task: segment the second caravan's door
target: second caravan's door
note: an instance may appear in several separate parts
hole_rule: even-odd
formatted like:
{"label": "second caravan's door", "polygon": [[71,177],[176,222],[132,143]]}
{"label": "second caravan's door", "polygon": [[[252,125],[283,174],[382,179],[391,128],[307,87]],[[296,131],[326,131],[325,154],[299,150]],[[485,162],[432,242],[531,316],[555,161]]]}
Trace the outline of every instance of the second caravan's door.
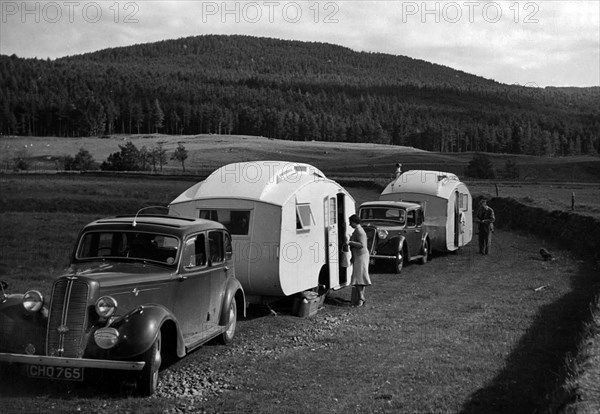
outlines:
{"label": "second caravan's door", "polygon": [[337,199],[334,195],[333,197],[326,197],[324,200],[324,216],[326,231],[325,239],[326,247],[325,251],[327,264],[329,273],[329,284],[328,288],[337,287],[339,283],[339,269],[338,265],[339,261],[338,228]]}
{"label": "second caravan's door", "polygon": [[455,191],[454,196],[454,215],[453,219],[454,237],[454,246],[456,249],[461,246],[459,239],[461,230],[460,226],[461,222],[460,217],[460,206],[459,204],[461,197],[460,193],[457,191]]}

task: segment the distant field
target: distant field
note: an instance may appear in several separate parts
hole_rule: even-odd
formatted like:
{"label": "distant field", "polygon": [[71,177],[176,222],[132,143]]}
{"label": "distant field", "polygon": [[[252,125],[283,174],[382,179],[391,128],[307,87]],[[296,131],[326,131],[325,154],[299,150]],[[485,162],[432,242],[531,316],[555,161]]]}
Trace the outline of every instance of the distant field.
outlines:
{"label": "distant field", "polygon": [[[499,182],[496,188],[496,182],[466,181],[472,194],[490,197],[508,197],[516,199],[523,204],[542,208],[549,211],[572,211],[578,214],[587,215],[600,218],[600,183],[593,183],[551,182],[547,183],[541,182]],[[574,196],[574,209],[572,210],[572,200]]]}
{"label": "distant field", "polygon": [[[440,153],[423,151],[410,147],[362,143],[299,141],[276,140],[264,137],[220,135],[175,136],[155,135],[118,135],[105,138],[91,137],[68,138],[0,136],[0,170],[11,169],[12,160],[17,154],[30,158],[32,170],[57,170],[57,158],[69,155],[73,156],[82,148],[88,150],[97,162],[102,162],[112,153],[120,151],[118,146],[130,141],[140,148],[144,146],[150,149],[160,142],[164,142],[164,147],[170,154],[180,142],[187,148],[190,157],[186,160],[186,169],[189,174],[204,175],[225,164],[244,161],[269,160],[304,162],[312,164],[330,176],[350,177],[391,178],[397,162],[403,163],[404,169],[427,169],[453,172],[464,178],[465,167],[473,157],[473,153]],[[500,173],[508,159],[515,161],[521,180],[540,181],[600,182],[600,157],[586,156],[552,158],[502,154],[489,154],[496,168]],[[175,161],[169,161],[162,172],[179,175],[183,168]]]}

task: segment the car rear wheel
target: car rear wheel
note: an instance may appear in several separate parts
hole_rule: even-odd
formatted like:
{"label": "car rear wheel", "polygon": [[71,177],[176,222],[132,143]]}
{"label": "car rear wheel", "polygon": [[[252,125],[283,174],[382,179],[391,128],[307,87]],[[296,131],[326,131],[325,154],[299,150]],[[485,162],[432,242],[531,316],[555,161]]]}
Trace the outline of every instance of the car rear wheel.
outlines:
{"label": "car rear wheel", "polygon": [[157,338],[149,350],[144,354],[143,359],[145,363],[144,367],[138,380],[137,389],[140,394],[147,396],[154,394],[158,387],[159,369],[162,361],[161,354],[161,350],[162,340],[160,330],[157,337]]}
{"label": "car rear wheel", "polygon": [[237,321],[237,307],[235,299],[232,299],[228,310],[228,320],[227,325],[225,331],[221,334],[220,338],[220,342],[225,345],[230,344],[233,340],[235,333]]}

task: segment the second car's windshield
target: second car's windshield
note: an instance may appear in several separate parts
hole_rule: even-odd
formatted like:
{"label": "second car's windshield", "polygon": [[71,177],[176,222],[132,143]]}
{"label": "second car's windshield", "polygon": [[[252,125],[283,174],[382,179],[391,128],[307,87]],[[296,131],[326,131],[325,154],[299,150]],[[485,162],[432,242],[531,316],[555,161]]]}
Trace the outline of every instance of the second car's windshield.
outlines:
{"label": "second car's windshield", "polygon": [[177,255],[179,248],[179,242],[177,238],[165,235],[145,232],[123,231],[98,231],[84,234],[80,240],[76,255],[76,259],[108,258],[123,258],[147,260],[170,265],[176,263]]}
{"label": "second car's windshield", "polygon": [[369,220],[392,221],[401,225],[405,223],[406,219],[406,211],[402,209],[395,208],[379,207],[369,207],[367,208],[361,208],[359,215],[362,220]]}

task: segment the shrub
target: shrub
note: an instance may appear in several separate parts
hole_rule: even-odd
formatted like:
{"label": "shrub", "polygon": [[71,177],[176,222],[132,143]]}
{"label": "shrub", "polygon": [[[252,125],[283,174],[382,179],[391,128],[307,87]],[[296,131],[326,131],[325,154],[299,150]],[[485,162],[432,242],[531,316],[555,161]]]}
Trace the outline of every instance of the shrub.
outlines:
{"label": "shrub", "polygon": [[490,157],[485,154],[476,153],[471,161],[470,161],[465,173],[468,176],[474,178],[483,178],[485,179],[496,178],[496,173]]}
{"label": "shrub", "polygon": [[110,154],[106,161],[103,162],[100,168],[103,170],[116,171],[145,171],[150,169],[150,164],[148,160],[148,153],[145,148],[145,147],[140,150],[129,140],[125,145],[119,145],[120,151]]}

